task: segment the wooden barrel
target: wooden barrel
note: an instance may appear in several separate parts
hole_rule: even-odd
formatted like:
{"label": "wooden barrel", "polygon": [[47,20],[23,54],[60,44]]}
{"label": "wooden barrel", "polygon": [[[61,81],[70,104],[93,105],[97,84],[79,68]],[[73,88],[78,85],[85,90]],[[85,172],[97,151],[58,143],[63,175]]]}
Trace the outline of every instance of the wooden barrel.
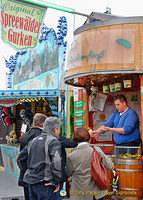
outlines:
{"label": "wooden barrel", "polygon": [[116,158],[115,161],[115,167],[117,170],[119,174],[119,195],[125,196],[138,197],[142,197],[143,195],[143,168],[142,161],[138,159],[139,160],[131,159],[122,159]]}

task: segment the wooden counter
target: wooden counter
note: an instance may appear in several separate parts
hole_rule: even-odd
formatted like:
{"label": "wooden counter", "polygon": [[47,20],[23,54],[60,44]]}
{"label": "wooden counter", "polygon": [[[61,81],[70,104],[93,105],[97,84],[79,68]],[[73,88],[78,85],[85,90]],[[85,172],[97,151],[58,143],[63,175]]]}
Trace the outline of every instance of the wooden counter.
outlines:
{"label": "wooden counter", "polygon": [[19,177],[19,169],[16,162],[17,157],[19,153],[19,149],[18,144],[14,145],[10,145],[6,144],[2,145],[2,144],[0,145],[2,157],[5,170],[5,172],[6,172],[14,176]]}

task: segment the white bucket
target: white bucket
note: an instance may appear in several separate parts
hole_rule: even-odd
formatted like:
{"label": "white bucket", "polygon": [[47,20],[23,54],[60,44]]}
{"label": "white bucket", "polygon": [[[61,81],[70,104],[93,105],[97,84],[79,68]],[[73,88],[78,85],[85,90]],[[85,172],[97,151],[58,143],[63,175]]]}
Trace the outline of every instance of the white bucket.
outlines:
{"label": "white bucket", "polygon": [[114,84],[115,86],[115,91],[121,91],[122,88],[122,84],[120,83],[116,83]]}
{"label": "white bucket", "polygon": [[103,85],[103,93],[109,93],[109,85]]}
{"label": "white bucket", "polygon": [[124,88],[131,88],[131,80],[127,79],[129,80],[123,80],[124,86]]}
{"label": "white bucket", "polygon": [[98,87],[96,85],[94,88],[94,86],[90,89],[92,89],[92,93],[95,94],[99,93],[98,92]]}
{"label": "white bucket", "polygon": [[109,84],[110,90],[110,92],[115,92],[115,85],[113,84]]}

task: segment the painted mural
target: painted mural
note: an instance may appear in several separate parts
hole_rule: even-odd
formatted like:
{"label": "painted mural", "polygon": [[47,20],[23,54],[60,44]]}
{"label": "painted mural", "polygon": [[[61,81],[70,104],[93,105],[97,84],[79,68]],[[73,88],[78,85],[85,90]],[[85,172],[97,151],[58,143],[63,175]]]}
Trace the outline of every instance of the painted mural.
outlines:
{"label": "painted mural", "polygon": [[17,146],[17,148],[15,147],[3,145],[1,145],[1,151],[3,160],[4,166],[6,172],[17,177],[19,177],[19,166],[18,168],[17,164],[16,160],[19,153],[19,149]]}
{"label": "painted mural", "polygon": [[[48,41],[43,41],[42,43],[38,43],[37,47],[35,49],[28,51],[23,55],[18,57],[17,61],[17,65],[15,71],[14,77],[14,81],[15,89],[26,89],[30,89],[31,83],[33,86],[37,81],[36,87],[36,88],[32,88],[34,89],[49,88],[50,83],[51,81],[51,89],[54,84],[55,84],[54,88],[57,88],[57,81],[52,81],[55,80],[53,79],[58,80],[56,76],[58,72],[54,70],[54,71],[52,70],[58,67],[58,58],[59,54],[58,47],[55,42],[53,38],[51,33],[49,33],[48,36]],[[46,78],[45,75],[41,75],[46,72],[48,71],[52,71],[48,73],[46,73]],[[46,81],[47,82],[43,83],[43,76]],[[40,87],[41,88],[37,88],[37,87],[37,83]],[[36,77],[34,82],[33,78]],[[19,88],[18,88],[17,84],[19,84]],[[37,78],[38,79],[38,83],[37,80]]]}
{"label": "painted mural", "polygon": [[[63,15],[58,21],[58,30],[57,34],[53,28],[47,28],[45,24],[43,24],[43,26],[41,30],[41,34],[39,40],[39,42],[36,48],[31,50],[26,51],[19,54],[18,55],[16,59],[16,63],[14,71],[13,86],[14,90],[19,90],[42,89],[58,89],[65,90],[64,79],[65,54],[66,53],[67,41],[64,41],[65,38],[67,34],[67,21],[66,19]],[[10,66],[9,62],[7,60],[8,66],[9,67]]]}

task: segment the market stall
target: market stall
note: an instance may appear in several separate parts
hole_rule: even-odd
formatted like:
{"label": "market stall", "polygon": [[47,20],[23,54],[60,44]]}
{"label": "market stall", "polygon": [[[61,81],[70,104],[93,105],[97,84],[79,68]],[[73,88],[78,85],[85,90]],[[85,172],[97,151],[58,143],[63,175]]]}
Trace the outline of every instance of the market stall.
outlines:
{"label": "market stall", "polygon": [[[72,118],[70,116],[70,124],[75,128],[81,126],[95,130],[103,123],[107,121],[112,112],[115,111],[114,98],[117,94],[122,94],[126,96],[128,103],[138,114],[140,122],[140,131],[142,140],[143,142],[143,96],[142,92],[143,86],[143,61],[142,57],[143,49],[143,40],[142,36],[143,26],[143,17],[118,17],[110,20],[103,20],[85,24],[74,31],[74,41],[68,54],[65,75],[65,83],[68,84],[69,90],[73,89],[73,94],[69,93],[73,98],[72,104],[74,105],[70,111]],[[103,132],[91,140],[91,143],[100,145],[105,153],[114,158],[115,165],[118,169],[119,175],[119,195],[128,196],[134,199],[140,199],[143,194],[143,172],[141,156],[141,147],[138,148],[137,154],[132,157],[128,154],[119,159],[116,156],[112,132]],[[133,185],[128,184],[123,175],[123,171],[126,177],[128,174]],[[135,184],[139,181],[137,177],[141,177],[139,184]]]}
{"label": "market stall", "polygon": [[[0,103],[2,107],[2,114],[3,114],[3,110],[8,111],[9,109],[13,112],[13,116],[12,119],[8,112],[5,115],[1,115],[1,122],[3,125],[7,130],[3,135],[3,139],[1,143],[1,149],[2,161],[0,165],[4,167],[6,172],[18,177],[19,175],[19,170],[16,163],[16,159],[19,152],[19,147],[21,135],[24,134],[24,130],[26,131],[29,127],[29,122],[32,123],[33,115],[38,112],[46,114],[48,116],[57,116],[59,115],[58,110],[58,101],[60,97],[60,91],[56,90],[29,90],[21,91],[12,90],[8,91],[0,91]],[[24,119],[20,114],[21,111],[25,111],[26,114]],[[3,131],[1,128],[0,135],[2,135]],[[16,136],[14,139],[13,131]]]}
{"label": "market stall", "polygon": [[15,56],[10,56],[9,60],[5,60],[6,66],[9,70],[7,78],[7,90],[0,91],[0,116],[1,122],[5,129],[5,133],[1,128],[0,133],[1,138],[2,136],[1,147],[1,155],[2,157],[0,165],[2,165],[5,169],[5,171],[15,176],[19,176],[19,173],[16,162],[16,158],[19,152],[19,146],[21,135],[25,133],[29,128],[32,124],[33,117],[35,113],[43,113],[48,116],[56,116],[60,118],[62,122],[62,134],[66,134],[66,115],[65,104],[66,98],[65,94],[66,88],[63,81],[63,70],[66,50],[67,42],[64,41],[64,37],[66,36],[67,32],[67,20],[63,15],[58,22],[58,32],[56,33],[53,28],[48,28],[44,23],[41,30],[41,34],[37,45],[34,49],[20,52],[17,52]]}

